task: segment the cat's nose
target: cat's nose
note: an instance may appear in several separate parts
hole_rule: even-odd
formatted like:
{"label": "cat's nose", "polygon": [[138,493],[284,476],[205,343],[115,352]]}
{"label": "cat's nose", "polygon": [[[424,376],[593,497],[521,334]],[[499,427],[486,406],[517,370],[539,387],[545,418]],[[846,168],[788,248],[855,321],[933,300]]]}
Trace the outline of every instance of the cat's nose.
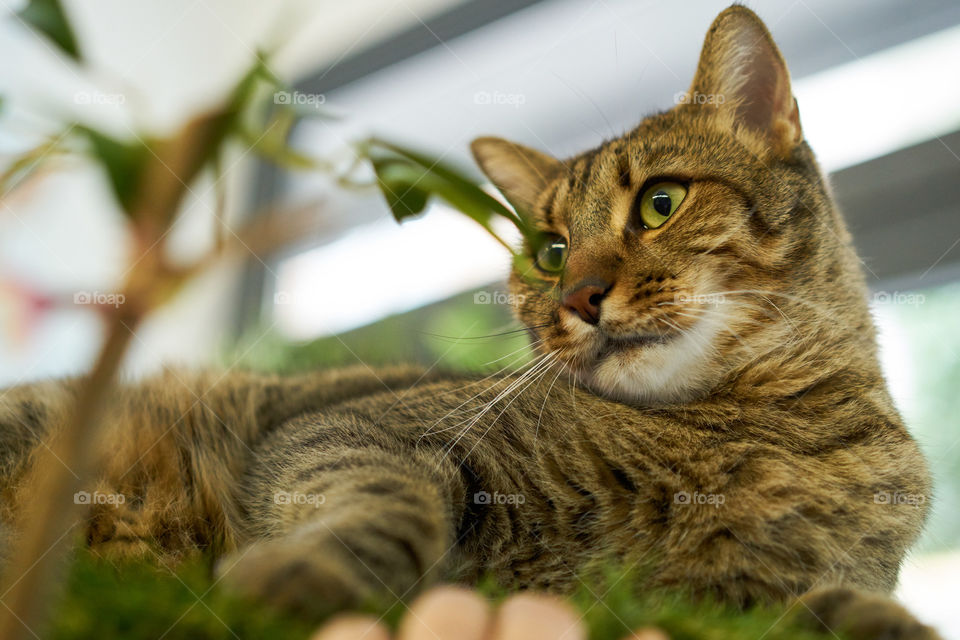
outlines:
{"label": "cat's nose", "polygon": [[592,281],[581,283],[563,297],[562,303],[564,307],[575,313],[585,322],[595,325],[599,322],[600,314],[600,306],[606,294],[610,288],[610,284]]}

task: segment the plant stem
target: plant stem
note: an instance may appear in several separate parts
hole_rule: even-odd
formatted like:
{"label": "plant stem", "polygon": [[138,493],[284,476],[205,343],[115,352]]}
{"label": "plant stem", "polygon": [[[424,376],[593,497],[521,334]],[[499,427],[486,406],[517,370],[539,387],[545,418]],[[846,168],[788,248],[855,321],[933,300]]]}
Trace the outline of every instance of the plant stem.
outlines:
{"label": "plant stem", "polygon": [[72,418],[50,446],[50,450],[44,449],[35,464],[45,470],[32,500],[24,508],[23,526],[17,539],[11,563],[3,582],[7,590],[2,597],[4,606],[0,611],[0,638],[7,640],[25,640],[42,636],[52,603],[56,601],[54,589],[61,585],[66,558],[75,541],[74,528],[84,523],[86,505],[75,504],[74,494],[81,489],[83,480],[89,477],[94,458],[99,420],[114,378],[141,314],[136,309],[128,311],[122,307],[112,314],[107,338],[91,373],[82,383]]}

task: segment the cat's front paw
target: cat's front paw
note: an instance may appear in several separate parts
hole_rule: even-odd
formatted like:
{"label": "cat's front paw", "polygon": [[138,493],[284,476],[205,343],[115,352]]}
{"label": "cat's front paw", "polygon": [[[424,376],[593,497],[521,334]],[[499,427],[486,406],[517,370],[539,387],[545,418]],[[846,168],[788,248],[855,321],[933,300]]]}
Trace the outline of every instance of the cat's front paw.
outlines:
{"label": "cat's front paw", "polygon": [[217,577],[227,589],[237,594],[293,612],[312,617],[321,617],[337,611],[355,609],[373,595],[369,586],[357,578],[352,568],[341,561],[338,554],[323,554],[313,553],[285,539],[258,542],[221,560],[216,567]]}
{"label": "cat's front paw", "polygon": [[800,616],[810,625],[842,635],[853,640],[941,640],[941,636],[932,628],[923,624],[901,605],[886,596],[843,587],[832,587],[815,590],[803,596],[798,607]]}

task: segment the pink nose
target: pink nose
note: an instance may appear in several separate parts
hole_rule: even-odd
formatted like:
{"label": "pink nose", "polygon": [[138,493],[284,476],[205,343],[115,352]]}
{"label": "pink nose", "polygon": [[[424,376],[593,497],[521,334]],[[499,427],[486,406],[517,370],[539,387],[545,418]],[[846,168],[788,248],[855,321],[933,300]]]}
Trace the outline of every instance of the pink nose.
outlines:
{"label": "pink nose", "polygon": [[578,315],[583,321],[594,325],[599,322],[600,314],[600,305],[609,288],[590,283],[592,284],[582,284],[566,295],[562,301],[563,306]]}

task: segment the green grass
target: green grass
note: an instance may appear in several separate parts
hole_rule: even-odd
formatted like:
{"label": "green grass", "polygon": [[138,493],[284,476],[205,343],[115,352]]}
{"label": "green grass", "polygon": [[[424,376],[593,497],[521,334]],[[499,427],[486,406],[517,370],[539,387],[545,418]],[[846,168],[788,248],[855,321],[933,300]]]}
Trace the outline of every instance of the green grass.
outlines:
{"label": "green grass", "polygon": [[71,566],[66,589],[55,611],[53,626],[43,637],[53,640],[83,639],[118,640],[158,639],[171,640],[258,638],[298,639],[308,637],[315,625],[230,596],[214,584],[209,567],[198,561],[184,563],[173,570],[146,562],[127,562],[118,564],[98,559],[88,552],[80,551]]}
{"label": "green grass", "polygon": [[[56,609],[53,626],[43,637],[54,640],[95,639],[102,640],[158,640],[206,640],[261,638],[292,640],[307,639],[318,625],[232,596],[213,582],[208,564],[203,561],[188,561],[172,569],[145,562],[110,563],[81,550],[71,566],[66,590]],[[619,640],[631,629],[654,625],[663,629],[675,640],[785,640],[815,640],[827,637],[799,628],[783,608],[757,609],[744,613],[713,603],[696,603],[682,594],[643,592],[643,575],[611,569],[587,579],[571,600],[584,615],[592,640]],[[381,615],[388,626],[395,627],[405,608],[403,604],[387,602],[367,607],[369,614]],[[496,601],[506,596],[505,591],[486,580],[480,589]]]}

